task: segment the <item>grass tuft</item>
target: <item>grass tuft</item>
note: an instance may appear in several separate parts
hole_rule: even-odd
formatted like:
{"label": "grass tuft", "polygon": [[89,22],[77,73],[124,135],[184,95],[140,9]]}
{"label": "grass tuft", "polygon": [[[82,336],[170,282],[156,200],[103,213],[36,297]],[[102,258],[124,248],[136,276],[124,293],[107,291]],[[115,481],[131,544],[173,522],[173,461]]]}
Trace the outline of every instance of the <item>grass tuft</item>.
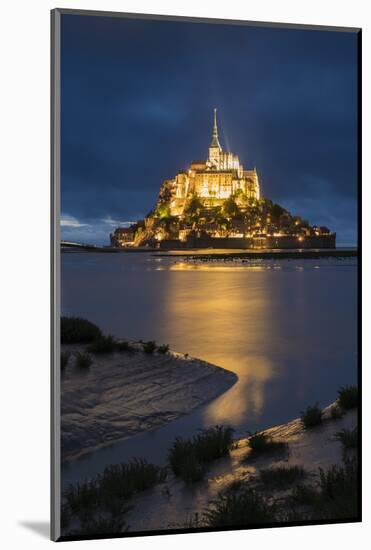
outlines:
{"label": "grass tuft", "polygon": [[357,386],[343,386],[338,391],[338,404],[343,410],[347,410],[355,408],[358,406],[358,390]]}
{"label": "grass tuft", "polygon": [[95,340],[89,347],[89,351],[95,354],[106,354],[113,353],[116,348],[116,342],[112,336],[108,335],[109,336],[102,336]]}
{"label": "grass tuft", "polygon": [[332,406],[330,410],[330,416],[332,420],[341,419],[344,415],[344,413],[340,406],[336,405]]}
{"label": "grass tuft", "polygon": [[91,519],[82,525],[80,530],[72,531],[71,534],[75,536],[98,535],[103,535],[118,534],[127,530],[126,522],[122,516],[111,517],[113,516],[106,517],[102,515],[97,515],[99,516]]}
{"label": "grass tuft", "polygon": [[169,352],[169,346],[168,344],[165,344],[158,346],[157,351],[162,354],[165,354]]}
{"label": "grass tuft", "polygon": [[326,472],[320,468],[320,479],[319,483],[320,491],[320,497],[316,503],[314,511],[314,517],[319,517],[322,519],[353,519],[357,517],[358,509],[358,464],[356,458],[344,459],[344,466],[335,465],[331,466]]}
{"label": "grass tuft", "polygon": [[206,471],[206,465],[200,461],[197,457],[195,453],[191,453],[184,456],[182,461],[173,471],[178,473],[176,475],[182,479],[187,484],[196,483],[200,481],[205,477]]}
{"label": "grass tuft", "polygon": [[154,341],[148,341],[146,342],[142,342],[142,347],[144,352],[148,354],[153,354],[157,347],[156,342]]}
{"label": "grass tuft", "polygon": [[290,499],[296,504],[308,506],[313,506],[316,502],[319,497],[319,492],[312,486],[298,483],[294,488],[291,494]]}
{"label": "grass tuft", "polygon": [[305,428],[311,428],[317,426],[321,424],[323,419],[323,410],[319,407],[318,403],[313,406],[308,406],[306,410],[301,413],[301,419],[303,423]]}
{"label": "grass tuft", "polygon": [[61,317],[61,344],[86,343],[94,341],[102,335],[101,330],[96,325],[85,319],[77,317]]}
{"label": "grass tuft", "polygon": [[79,368],[86,369],[90,367],[93,362],[93,361],[90,354],[86,352],[76,352],[75,354],[76,360],[76,364]]}
{"label": "grass tuft", "polygon": [[227,527],[255,525],[261,523],[271,523],[276,521],[276,508],[274,504],[269,504],[267,500],[251,489],[245,489],[242,493],[236,494],[235,493],[221,494],[214,500],[210,504],[204,515],[204,520],[207,527]]}
{"label": "grass tuft", "polygon": [[306,506],[308,517],[302,518],[307,520],[354,519],[357,517],[358,509],[358,467],[356,457],[350,459],[344,458],[343,465],[333,465],[326,471],[319,469],[319,477],[318,488],[311,486],[301,485],[297,485],[291,494],[290,499],[295,506],[299,505]]}
{"label": "grass tuft", "polygon": [[[135,494],[150,488],[166,479],[166,469],[149,463],[143,460],[134,460],[130,463],[107,466],[102,473],[91,480],[69,486],[64,494],[65,504],[65,513],[68,513],[70,518],[78,518],[81,528],[81,532],[88,533],[115,533],[120,532],[119,522],[123,522],[122,516],[131,508],[128,504],[128,499]],[[107,525],[107,530],[102,531],[103,525]]]}
{"label": "grass tuft", "polygon": [[273,440],[272,438],[263,432],[262,432],[251,435],[249,438],[248,443],[252,455],[259,455],[264,453],[288,451],[288,445],[286,442]]}
{"label": "grass tuft", "polygon": [[210,462],[223,456],[227,455],[233,446],[232,436],[234,431],[232,427],[217,425],[216,426],[203,430],[193,438],[193,445],[195,446],[198,458],[203,462]]}
{"label": "grass tuft", "polygon": [[243,488],[246,483],[243,479],[236,478],[232,480],[226,488],[225,492],[235,492],[239,491]]}
{"label": "grass tuft", "polygon": [[135,460],[127,464],[125,463],[106,467],[103,473],[97,477],[99,489],[101,493],[110,497],[129,498],[134,494],[148,489],[161,482],[165,481],[167,472],[166,469],[149,463],[144,460]]}
{"label": "grass tuft", "polygon": [[196,513],[191,514],[188,518],[184,524],[184,528],[189,529],[193,529],[197,528],[202,527],[200,520],[200,517],[198,512],[194,512]]}
{"label": "grass tuft", "polygon": [[121,340],[116,343],[116,347],[119,352],[132,351],[134,350],[133,346],[130,345],[129,342]]}
{"label": "grass tuft", "polygon": [[[71,516],[76,516],[79,520],[81,524],[85,524],[93,518],[99,504],[99,495],[96,482],[93,480],[91,481],[86,481],[73,485],[71,484],[65,492],[64,496]],[[67,508],[64,512],[67,513]]]}
{"label": "grass tuft", "polygon": [[69,508],[67,505],[63,504],[60,509],[60,525],[62,530],[63,530],[69,527],[71,517]]}
{"label": "grass tuft", "polygon": [[195,449],[192,443],[192,440],[183,439],[182,437],[177,437],[168,452],[168,459],[173,472],[177,476],[182,477],[183,468],[188,460],[197,460]]}
{"label": "grass tuft", "polygon": [[353,430],[345,429],[340,430],[340,431],[335,434],[335,438],[342,443],[343,447],[343,450],[346,451],[352,449],[356,449],[358,445],[358,429],[356,426]]}
{"label": "grass tuft", "polygon": [[298,481],[303,479],[307,474],[303,467],[297,466],[277,466],[279,467],[264,469],[260,471],[260,478],[262,482],[266,485],[272,486],[278,488],[284,488]]}
{"label": "grass tuft", "polygon": [[231,427],[217,426],[203,430],[191,439],[176,438],[175,442],[168,452],[168,457],[170,465],[175,475],[181,477],[186,483],[190,483],[198,481],[202,479],[206,471],[205,465],[210,462],[223,456],[227,455],[233,446],[233,439],[232,441],[233,430]]}
{"label": "grass tuft", "polygon": [[60,364],[61,370],[64,370],[66,367],[69,361],[71,354],[70,352],[66,351],[62,352],[61,351],[60,360]]}

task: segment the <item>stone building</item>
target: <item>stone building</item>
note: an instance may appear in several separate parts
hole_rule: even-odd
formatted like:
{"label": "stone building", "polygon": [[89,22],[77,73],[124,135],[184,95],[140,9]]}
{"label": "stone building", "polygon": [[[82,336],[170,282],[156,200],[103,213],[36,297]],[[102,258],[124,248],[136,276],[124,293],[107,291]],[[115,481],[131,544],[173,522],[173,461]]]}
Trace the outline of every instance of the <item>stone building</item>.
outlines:
{"label": "stone building", "polygon": [[145,219],[138,221],[129,228],[118,228],[111,236],[111,245],[117,247],[148,247],[168,249],[205,248],[335,248],[337,235],[325,227],[310,226],[309,222],[296,215],[291,214],[286,208],[261,195],[259,179],[256,169],[246,170],[237,155],[223,150],[219,140],[216,113],[214,108],[213,128],[207,159],[193,161],[187,169],[177,173],[173,179],[165,180],[161,186],[156,206]]}
{"label": "stone building", "polygon": [[260,199],[260,193],[259,179],[256,169],[245,170],[237,155],[223,150],[219,142],[216,112],[214,108],[214,119],[211,143],[207,160],[193,161],[187,171],[181,171],[172,179],[164,181],[160,190],[159,203],[165,203],[169,204],[171,216],[181,216],[188,200],[194,196],[200,198],[206,207],[213,207],[222,205],[224,201],[233,195],[237,203],[242,207],[247,205],[249,199]]}
{"label": "stone building", "polygon": [[134,240],[134,232],[132,227],[123,228],[121,227],[117,227],[114,232],[110,234],[110,240],[111,246],[118,248],[129,246],[133,244]]}

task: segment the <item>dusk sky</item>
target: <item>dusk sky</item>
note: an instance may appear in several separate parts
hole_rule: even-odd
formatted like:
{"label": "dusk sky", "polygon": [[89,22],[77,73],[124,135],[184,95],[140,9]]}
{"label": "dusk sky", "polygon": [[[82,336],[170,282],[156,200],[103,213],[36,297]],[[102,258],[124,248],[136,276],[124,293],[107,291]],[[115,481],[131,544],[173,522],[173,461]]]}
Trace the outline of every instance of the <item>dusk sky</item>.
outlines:
{"label": "dusk sky", "polygon": [[357,39],[355,33],[267,28],[234,25],[160,21],[74,15],[62,15],[62,185],[62,238],[82,242],[108,243],[110,233],[116,226],[142,218],[154,207],[162,180],[173,177],[193,160],[206,159],[211,138],[213,108],[217,106],[220,141],[223,148],[237,154],[246,169],[257,167],[263,194],[313,224],[326,225],[338,233],[337,245],[356,244],[357,159]]}

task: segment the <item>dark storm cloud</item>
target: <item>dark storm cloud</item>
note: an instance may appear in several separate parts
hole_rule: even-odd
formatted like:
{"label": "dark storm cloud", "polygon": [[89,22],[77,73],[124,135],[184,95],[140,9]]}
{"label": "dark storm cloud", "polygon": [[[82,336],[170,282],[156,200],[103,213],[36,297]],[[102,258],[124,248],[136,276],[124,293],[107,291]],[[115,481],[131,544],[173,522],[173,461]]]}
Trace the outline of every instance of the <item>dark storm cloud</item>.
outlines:
{"label": "dark storm cloud", "polygon": [[256,166],[260,175],[264,194],[308,218],[313,223],[327,224],[339,232],[339,242],[356,242],[356,38],[355,34],[320,31],[269,29],[249,27],[62,15],[62,214],[78,221],[64,227],[63,233],[76,238],[83,235],[94,241],[94,227],[99,241],[110,228],[103,220],[133,220],[144,215],[153,207],[162,180],[171,177],[192,160],[206,157],[210,138],[212,108],[217,105],[222,145],[236,153],[247,168]]}

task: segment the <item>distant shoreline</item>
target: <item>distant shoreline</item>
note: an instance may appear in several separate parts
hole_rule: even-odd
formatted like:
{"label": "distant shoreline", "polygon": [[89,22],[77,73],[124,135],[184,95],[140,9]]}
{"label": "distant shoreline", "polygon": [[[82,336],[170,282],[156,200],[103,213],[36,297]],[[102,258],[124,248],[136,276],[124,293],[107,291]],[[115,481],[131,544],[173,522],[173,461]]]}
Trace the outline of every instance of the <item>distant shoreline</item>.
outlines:
{"label": "distant shoreline", "polygon": [[137,253],[150,253],[157,257],[162,257],[179,258],[183,257],[190,258],[196,258],[201,260],[216,259],[309,259],[332,258],[343,258],[358,257],[358,250],[356,247],[352,248],[326,249],[280,249],[270,250],[264,249],[260,250],[254,249],[237,251],[233,250],[228,250],[218,251],[218,249],[205,249],[205,251],[200,251],[203,249],[190,249],[186,251],[174,249],[165,252],[155,248],[140,247],[136,248],[125,248],[103,247],[91,245],[86,246],[66,247],[61,248],[62,253],[108,253],[122,253],[126,254]]}
{"label": "distant shoreline", "polygon": [[177,258],[184,257],[191,259],[206,260],[241,259],[310,259],[333,258],[341,258],[358,257],[358,249],[347,249],[343,250],[339,249],[312,249],[298,250],[294,249],[292,250],[255,250],[236,252],[208,252],[195,254],[190,251],[187,253],[173,253],[175,252],[155,254],[156,256]]}

